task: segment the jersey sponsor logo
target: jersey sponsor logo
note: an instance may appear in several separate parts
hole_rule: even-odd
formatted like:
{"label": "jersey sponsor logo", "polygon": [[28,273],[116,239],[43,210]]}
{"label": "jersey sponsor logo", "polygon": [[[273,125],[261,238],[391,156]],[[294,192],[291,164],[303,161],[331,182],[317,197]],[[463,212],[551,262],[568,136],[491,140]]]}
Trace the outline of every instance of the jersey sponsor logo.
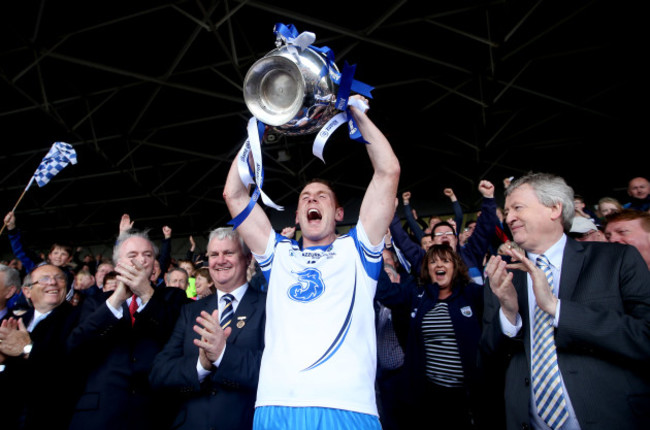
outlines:
{"label": "jersey sponsor logo", "polygon": [[293,258],[298,257],[304,259],[304,263],[310,265],[316,264],[319,260],[323,259],[328,260],[333,258],[336,256],[336,252],[330,247],[324,250],[301,250],[297,248],[289,251],[289,255]]}
{"label": "jersey sponsor logo", "polygon": [[325,289],[321,272],[319,270],[312,268],[308,268],[295,274],[298,278],[298,282],[289,287],[288,294],[291,299],[296,301],[305,303],[313,301],[322,295]]}

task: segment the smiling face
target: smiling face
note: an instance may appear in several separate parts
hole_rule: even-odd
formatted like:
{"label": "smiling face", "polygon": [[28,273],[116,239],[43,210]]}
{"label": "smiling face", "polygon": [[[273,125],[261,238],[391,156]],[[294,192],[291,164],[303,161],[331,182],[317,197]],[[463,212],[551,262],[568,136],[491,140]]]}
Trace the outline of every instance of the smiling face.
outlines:
{"label": "smiling face", "polygon": [[641,254],[650,267],[650,232],[644,229],[641,219],[632,219],[630,220],[621,220],[609,222],[606,227],[605,236],[609,242],[621,243],[634,246]]}
{"label": "smiling face", "polygon": [[506,222],[512,233],[515,242],[526,251],[538,254],[543,253],[559,240],[563,232],[563,227],[561,219],[562,205],[558,204],[548,207],[541,204],[533,188],[528,184],[524,184],[513,190],[506,198],[505,208]]}
{"label": "smiling face", "polygon": [[600,213],[603,217],[605,217],[612,214],[617,212],[620,210],[617,206],[616,204],[608,202],[604,202],[599,204],[598,209]]}
{"label": "smiling face", "polygon": [[336,237],[336,223],[343,220],[343,208],[338,206],[334,193],[330,187],[323,183],[317,182],[312,182],[305,187],[300,194],[296,216],[296,221],[300,226],[303,238],[303,247],[327,245],[332,243]]}
{"label": "smiling face", "polygon": [[212,294],[211,286],[214,286],[214,282],[212,279],[208,279],[205,275],[201,273],[196,275],[195,282],[196,290],[198,298],[202,298]]}
{"label": "smiling face", "polygon": [[61,304],[65,300],[67,279],[62,270],[55,266],[49,264],[38,267],[32,271],[31,276],[33,283],[32,285],[23,287],[23,292],[26,297],[31,300],[33,307],[41,313],[46,313],[52,310]]}
{"label": "smiling face", "polygon": [[65,266],[71,260],[71,256],[66,250],[60,247],[55,247],[48,255],[48,261],[53,265],[59,267]]}
{"label": "smiling face", "polygon": [[433,282],[438,284],[441,290],[450,290],[453,283],[455,268],[453,261],[447,256],[443,255],[435,255],[428,261],[428,270],[430,278]]}
{"label": "smiling face", "polygon": [[217,238],[213,238],[208,245],[209,269],[210,275],[217,289],[224,292],[230,292],[242,285],[247,281],[246,275],[248,265],[250,261],[250,256],[245,256],[238,241],[227,238],[221,239]]}

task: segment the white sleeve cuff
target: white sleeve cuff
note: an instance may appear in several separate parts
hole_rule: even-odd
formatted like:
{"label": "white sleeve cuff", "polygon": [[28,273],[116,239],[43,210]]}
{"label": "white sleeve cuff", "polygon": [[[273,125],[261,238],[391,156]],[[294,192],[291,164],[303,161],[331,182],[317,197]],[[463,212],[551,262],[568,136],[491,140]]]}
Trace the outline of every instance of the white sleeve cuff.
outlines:
{"label": "white sleeve cuff", "polygon": [[117,309],[113,307],[110,303],[108,299],[107,299],[105,303],[111,312],[117,319],[121,319],[123,316],[123,310],[121,307]]}
{"label": "white sleeve cuff", "polygon": [[517,312],[515,325],[512,324],[507,318],[503,312],[501,308],[499,310],[499,316],[501,327],[503,334],[511,338],[515,337],[522,327],[522,320],[519,314]]}
{"label": "white sleeve cuff", "polygon": [[[201,382],[212,372],[209,370],[204,369],[200,361],[200,358],[198,358],[196,368],[199,381]],[[223,359],[225,351],[225,346],[224,349],[218,358],[212,363],[214,367],[219,367]]]}

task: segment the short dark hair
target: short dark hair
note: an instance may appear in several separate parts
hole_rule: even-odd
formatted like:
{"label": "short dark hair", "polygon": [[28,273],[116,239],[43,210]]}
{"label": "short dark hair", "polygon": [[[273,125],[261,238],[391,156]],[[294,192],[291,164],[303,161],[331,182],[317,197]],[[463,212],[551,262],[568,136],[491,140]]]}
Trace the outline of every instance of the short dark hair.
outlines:
{"label": "short dark hair", "polygon": [[59,248],[63,250],[68,253],[69,257],[73,255],[73,248],[71,245],[62,243],[53,243],[51,247],[50,248],[49,253],[52,253],[55,249]]}
{"label": "short dark hair", "polygon": [[208,280],[209,282],[214,283],[213,279],[211,277],[208,267],[201,267],[196,270],[195,277],[201,276]]}
{"label": "short dark hair", "polygon": [[445,226],[449,227],[454,233],[456,235],[458,234],[456,230],[453,225],[446,221],[441,221],[437,223],[432,227],[431,234],[433,235],[435,231],[438,227]]}
{"label": "short dark hair", "polygon": [[116,271],[111,271],[107,273],[104,278],[104,284],[106,284],[106,281],[111,280],[117,279],[117,276],[120,274]]}
{"label": "short dark hair", "polygon": [[335,204],[337,208],[341,206],[339,201],[338,198],[336,190],[332,182],[326,179],[320,178],[312,178],[312,179],[305,183],[302,189],[313,183],[319,183],[324,185],[328,187],[332,192],[334,199]]}

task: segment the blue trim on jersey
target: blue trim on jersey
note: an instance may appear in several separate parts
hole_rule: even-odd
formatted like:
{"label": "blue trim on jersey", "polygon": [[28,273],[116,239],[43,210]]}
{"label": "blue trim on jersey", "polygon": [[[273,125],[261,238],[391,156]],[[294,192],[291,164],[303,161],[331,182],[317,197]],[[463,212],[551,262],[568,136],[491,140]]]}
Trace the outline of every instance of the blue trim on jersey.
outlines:
{"label": "blue trim on jersey", "polygon": [[355,302],[356,292],[356,269],[354,277],[355,281],[351,303],[348,313],[339,333],[325,353],[314,363],[303,370],[304,371],[310,370],[319,366],[329,360],[337,351],[345,340],[346,337],[351,326],[352,314]]}
{"label": "blue trim on jersey", "polygon": [[380,272],[382,269],[382,253],[383,249],[378,252],[372,251],[365,247],[358,238],[357,231],[357,227],[353,227],[348,233],[353,239],[358,252],[361,258],[362,265],[367,275],[372,279],[376,281],[378,280]]}

